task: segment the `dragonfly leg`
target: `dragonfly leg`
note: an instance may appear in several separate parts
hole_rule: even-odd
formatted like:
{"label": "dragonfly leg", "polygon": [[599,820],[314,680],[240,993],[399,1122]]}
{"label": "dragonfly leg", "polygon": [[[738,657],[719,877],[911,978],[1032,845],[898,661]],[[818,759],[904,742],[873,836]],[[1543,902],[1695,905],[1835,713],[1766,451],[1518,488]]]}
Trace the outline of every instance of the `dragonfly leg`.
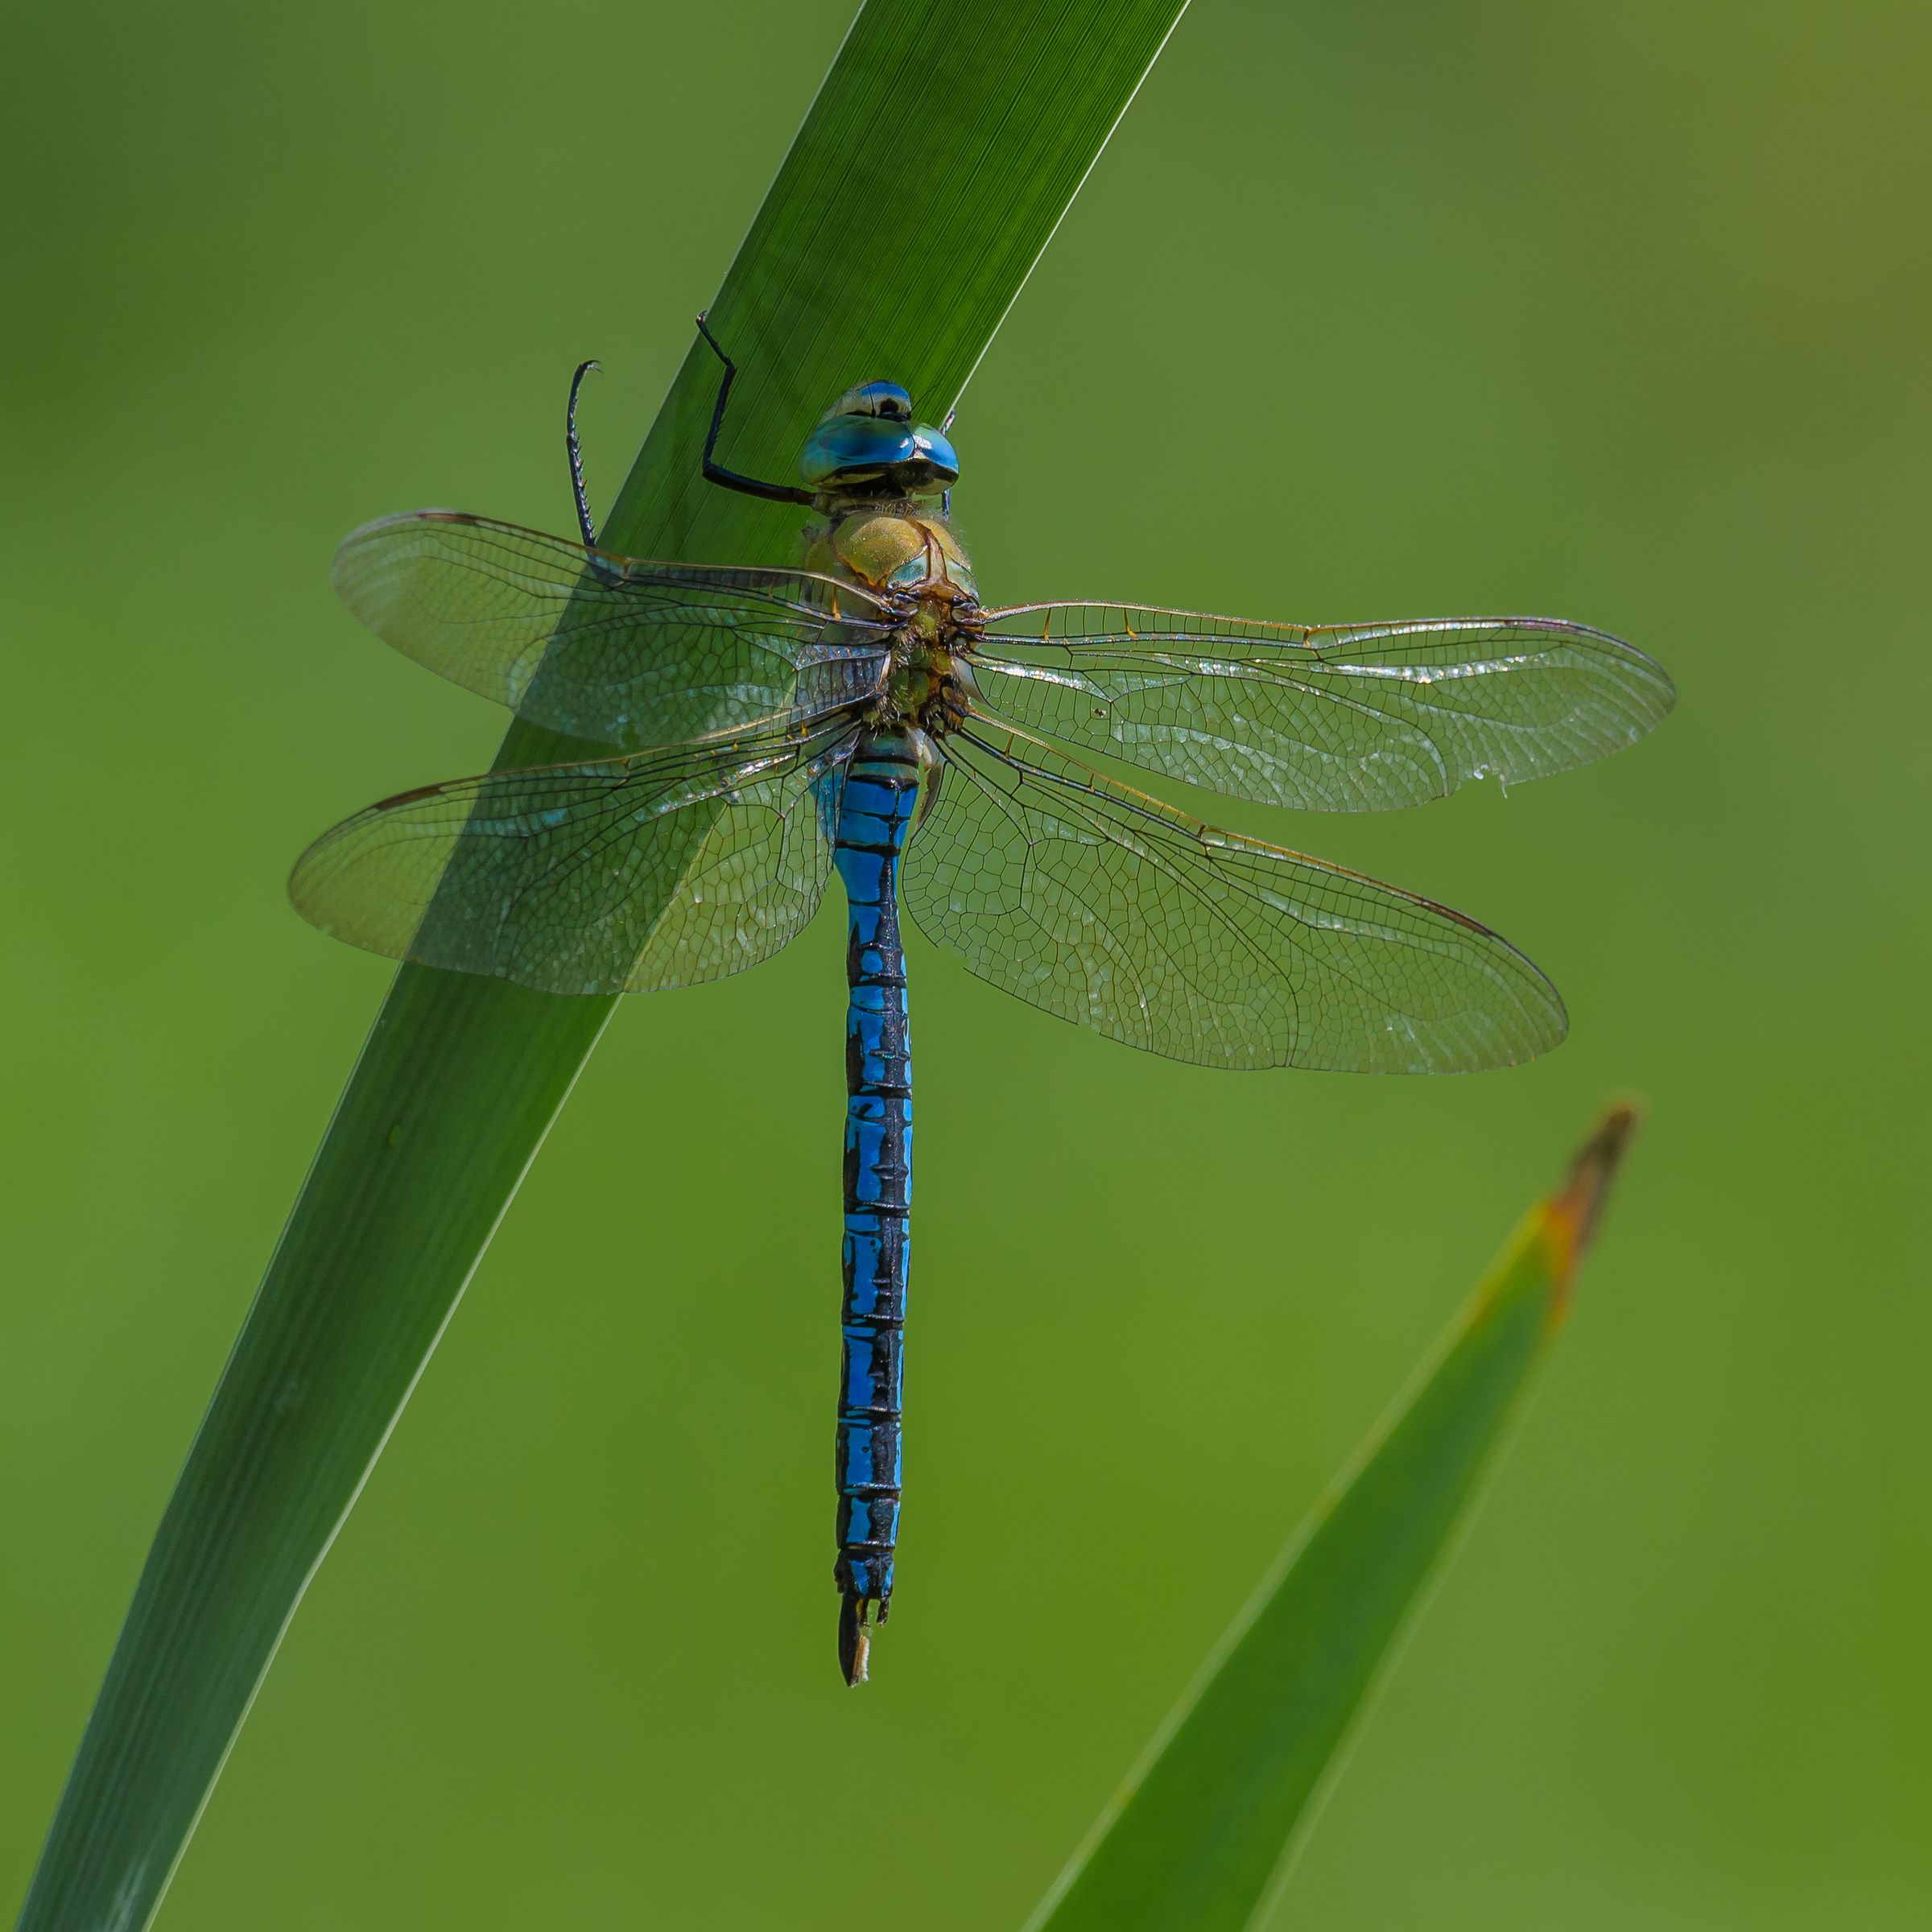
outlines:
{"label": "dragonfly leg", "polygon": [[815,500],[811,493],[799,487],[760,481],[730,470],[715,461],[714,454],[737,371],[735,365],[708,326],[706,313],[701,312],[696,320],[700,332],[723,365],[723,373],[703,454],[703,474],[708,481],[733,490],[763,499],[811,506]]}
{"label": "dragonfly leg", "polygon": [[576,421],[576,412],[580,389],[587,374],[601,369],[599,362],[588,359],[578,365],[571,382],[567,412],[567,450],[575,502],[584,543],[587,551],[595,551],[597,543],[595,524],[588,506]]}

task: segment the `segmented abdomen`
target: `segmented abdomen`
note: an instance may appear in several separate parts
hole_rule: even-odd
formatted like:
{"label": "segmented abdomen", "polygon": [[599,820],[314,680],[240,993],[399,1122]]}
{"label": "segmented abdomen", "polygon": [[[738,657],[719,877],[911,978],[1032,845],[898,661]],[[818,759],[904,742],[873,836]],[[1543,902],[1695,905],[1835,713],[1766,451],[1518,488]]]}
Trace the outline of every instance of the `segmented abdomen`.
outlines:
{"label": "segmented abdomen", "polygon": [[907,995],[896,898],[898,868],[919,795],[920,763],[914,740],[898,734],[865,739],[847,768],[833,854],[848,898],[847,1067],[848,1096],[845,1129],[843,1343],[836,1460],[839,1496],[836,1578],[842,1595],[840,1657],[849,1683],[864,1678],[870,1608],[883,1620],[890,1604],[900,1503],[902,1374],[910,1182],[911,1109]]}

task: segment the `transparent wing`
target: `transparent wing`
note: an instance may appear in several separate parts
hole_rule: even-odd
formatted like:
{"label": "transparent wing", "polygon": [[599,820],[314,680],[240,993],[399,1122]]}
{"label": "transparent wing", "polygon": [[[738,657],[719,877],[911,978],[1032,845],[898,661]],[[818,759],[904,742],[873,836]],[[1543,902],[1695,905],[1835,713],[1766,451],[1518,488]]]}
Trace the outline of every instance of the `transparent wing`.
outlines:
{"label": "transparent wing", "polygon": [[829,869],[836,777],[856,734],[781,733],[547,769],[510,770],[431,786],[376,804],[324,834],[298,861],[290,884],[295,906],[320,929],[367,950],[422,964],[501,977],[547,993],[592,994],[655,989],[719,978],[761,962],[795,936],[816,908]]}
{"label": "transparent wing", "polygon": [[905,902],[922,930],[991,983],[1063,1018],[1169,1058],[1238,1069],[1278,1066],[1390,1073],[1462,1072],[1525,1061],[1558,1043],[1567,1024],[1557,992],[1533,964],[1488,930],[1448,908],[1311,859],[1203,825],[1065,758],[1037,740],[972,724],[946,737],[941,787],[909,848]]}
{"label": "transparent wing", "polygon": [[397,649],[433,671],[535,721],[576,737],[626,748],[673,744],[784,716],[808,719],[872,693],[883,674],[888,609],[864,589],[801,570],[653,563],[587,552],[579,543],[452,511],[422,510],[382,519],[351,533],[332,566],[336,589],[357,619]]}
{"label": "transparent wing", "polygon": [[1300,809],[1360,811],[1405,807],[1450,793],[1464,781],[1492,775],[1508,785],[1569,770],[1634,744],[1667,713],[1675,697],[1669,676],[1646,655],[1608,634],[1553,619],[1488,617],[1315,629],[1089,602],[1013,606],[990,613],[986,647],[972,658],[980,690],[989,709],[1034,730],[1224,795]]}

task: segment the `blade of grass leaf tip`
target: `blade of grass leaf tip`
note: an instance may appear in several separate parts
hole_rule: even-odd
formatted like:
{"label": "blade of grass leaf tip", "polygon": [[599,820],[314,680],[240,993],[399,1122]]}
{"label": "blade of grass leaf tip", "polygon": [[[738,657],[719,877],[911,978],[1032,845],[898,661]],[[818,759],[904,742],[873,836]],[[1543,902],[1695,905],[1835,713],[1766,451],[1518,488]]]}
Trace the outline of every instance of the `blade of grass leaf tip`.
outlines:
{"label": "blade of grass leaf tip", "polygon": [[1632,1107],[1609,1108],[1575,1158],[1563,1187],[1530,1209],[1461,1314],[1289,1546],[1030,1923],[1028,1932],[1239,1932],[1257,1920],[1393,1645],[1456,1529],[1569,1306],[1575,1274],[1637,1118]]}
{"label": "blade of grass leaf tip", "polygon": [[[159,1526],[19,1919],[21,1932],[135,1932],[150,1921],[286,1624],[369,1472],[484,1248],[612,1010],[609,999],[548,997],[498,982],[407,966],[398,973],[315,1159]],[[889,372],[943,419],[1173,26],[1183,0],[877,0],[854,23],[708,313],[741,368],[721,459],[742,472],[785,474],[824,405],[854,381]],[[654,558],[763,564],[795,562],[798,518],[702,483],[698,464],[717,372],[693,330],[693,344],[602,532],[608,548]],[[607,754],[518,721],[497,756],[500,768]],[[873,237],[887,207],[895,234],[947,237],[943,286]],[[920,101],[923,140],[945,165],[906,168],[899,145],[878,136]],[[601,212],[622,225],[621,196]]]}

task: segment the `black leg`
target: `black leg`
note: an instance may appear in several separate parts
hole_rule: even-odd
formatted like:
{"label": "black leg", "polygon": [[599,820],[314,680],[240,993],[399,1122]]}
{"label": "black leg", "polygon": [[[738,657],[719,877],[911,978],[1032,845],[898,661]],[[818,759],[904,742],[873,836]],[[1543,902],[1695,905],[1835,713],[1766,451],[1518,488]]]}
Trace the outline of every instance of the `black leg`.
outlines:
{"label": "black leg", "polygon": [[704,312],[697,316],[698,331],[723,365],[723,374],[703,454],[703,473],[708,481],[733,490],[763,499],[810,506],[815,501],[811,492],[796,486],[766,482],[730,471],[715,461],[714,454],[736,374],[735,365],[709,329]]}
{"label": "black leg", "polygon": [[584,546],[588,551],[596,550],[596,529],[588,502],[576,417],[580,389],[586,374],[601,368],[596,361],[586,361],[579,365],[571,382],[567,415],[567,450],[577,515]]}

